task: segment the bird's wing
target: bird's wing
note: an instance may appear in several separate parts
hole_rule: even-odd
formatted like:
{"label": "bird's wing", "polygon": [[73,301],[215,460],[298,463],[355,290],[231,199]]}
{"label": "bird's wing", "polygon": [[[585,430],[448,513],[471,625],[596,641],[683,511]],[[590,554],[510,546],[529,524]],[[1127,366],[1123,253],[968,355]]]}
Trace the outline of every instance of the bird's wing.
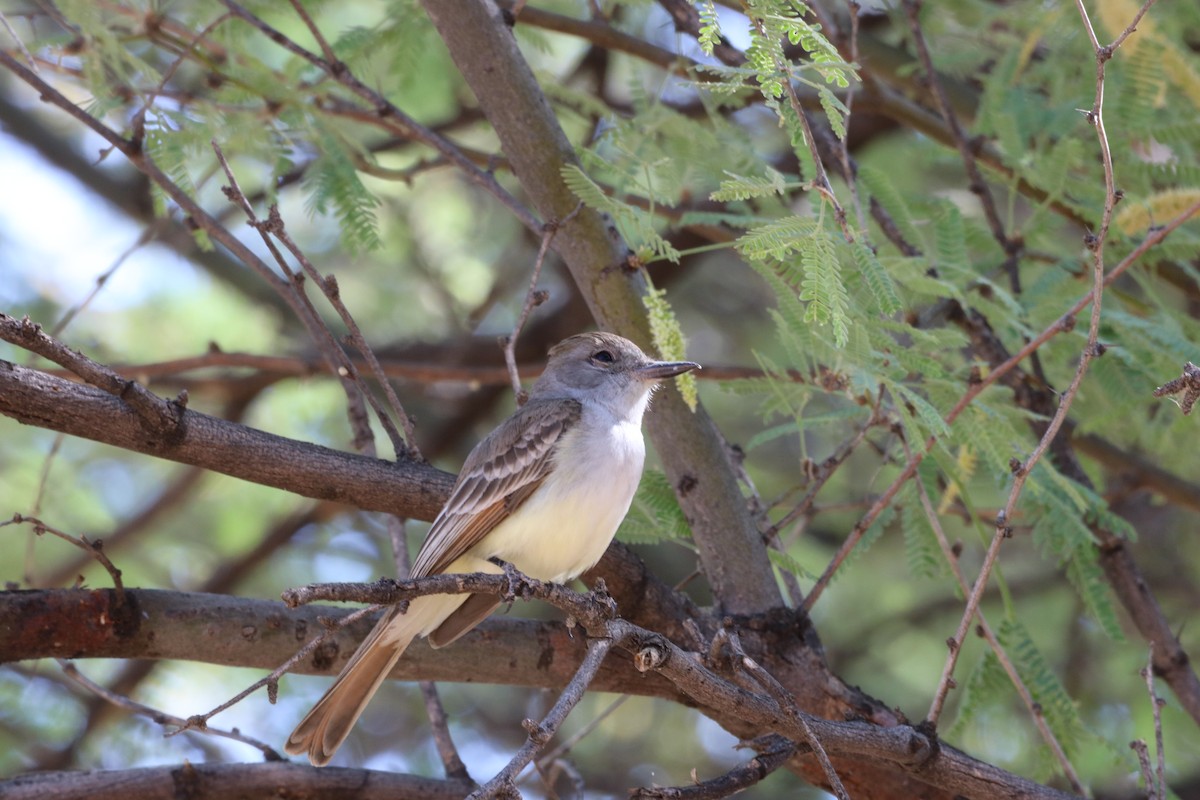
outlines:
{"label": "bird's wing", "polygon": [[415,578],[439,573],[474,546],[516,510],[543,481],[553,465],[553,455],[564,433],[577,423],[582,413],[582,406],[576,401],[554,400],[528,403],[480,442],[468,457],[445,506],[434,522],[413,564],[411,576]]}

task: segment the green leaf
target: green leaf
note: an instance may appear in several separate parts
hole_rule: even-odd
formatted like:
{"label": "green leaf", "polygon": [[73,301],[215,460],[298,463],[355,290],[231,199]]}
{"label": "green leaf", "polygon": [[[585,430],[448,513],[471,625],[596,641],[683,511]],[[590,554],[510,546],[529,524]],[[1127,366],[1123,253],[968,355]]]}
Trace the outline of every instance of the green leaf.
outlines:
{"label": "green leaf", "polygon": [[816,229],[812,235],[801,241],[801,258],[804,268],[804,277],[799,299],[809,301],[804,319],[832,326],[837,347],[845,347],[849,336],[849,299],[841,276],[840,267],[833,241],[822,229]]}
{"label": "green leaf", "polygon": [[791,253],[801,250],[802,242],[813,235],[818,228],[818,224],[814,219],[795,216],[790,216],[774,220],[766,224],[752,228],[737,240],[736,246],[748,259],[761,260],[769,258],[782,259]]}
{"label": "green leaf", "polygon": [[859,166],[858,177],[861,183],[867,187],[869,193],[883,208],[891,218],[907,243],[923,250],[923,239],[915,226],[911,212],[903,196],[884,172],[868,166]]}
{"label": "green leaf", "polygon": [[771,195],[782,195],[786,191],[787,185],[782,174],[768,165],[766,177],[744,177],[728,171],[724,173],[729,179],[721,181],[720,188],[710,195],[710,199],[721,202],[736,201]]}
{"label": "green leaf", "polygon": [[898,313],[902,307],[895,285],[886,269],[881,264],[873,251],[861,239],[855,241],[851,246],[853,258],[881,313],[888,316]]}
{"label": "green leaf", "polygon": [[897,502],[901,507],[899,516],[907,564],[912,575],[917,578],[933,578],[940,577],[948,572],[941,549],[915,486],[911,482],[906,485],[897,498]]}
{"label": "green leaf", "polygon": [[789,554],[773,547],[768,547],[767,552],[769,561],[775,566],[805,580],[815,581],[817,577],[798,560]]}
{"label": "green leaf", "polygon": [[644,473],[628,513],[618,530],[617,538],[623,542],[639,544],[655,544],[666,540],[691,538],[691,530],[667,476],[659,470],[647,469]]}
{"label": "green leaf", "polygon": [[1007,618],[1000,623],[997,637],[1007,652],[1023,682],[1033,698],[1040,706],[1046,722],[1068,756],[1076,754],[1081,740],[1088,734],[1073,701],[1058,678],[1050,668],[1040,650],[1035,644],[1023,624],[1011,618]]}
{"label": "green leaf", "polygon": [[705,54],[711,56],[713,55],[713,48],[720,42],[721,34],[718,15],[712,0],[703,0],[699,6],[700,32],[697,38],[698,43]]}
{"label": "green leaf", "polygon": [[[647,311],[652,339],[660,355],[664,360],[673,361],[686,360],[686,344],[679,322],[666,298],[665,290],[657,289],[651,285],[642,300]],[[696,410],[698,402],[698,390],[695,375],[689,372],[679,376],[673,381],[684,401],[692,412]]]}
{"label": "green leaf", "polygon": [[327,130],[318,130],[317,135],[322,154],[310,164],[306,172],[305,184],[309,191],[307,209],[310,215],[327,213],[331,208],[340,225],[342,240],[346,247],[353,252],[374,250],[380,246],[375,210],[380,202],[362,183],[344,142]]}
{"label": "green leaf", "polygon": [[948,738],[961,739],[970,724],[986,707],[995,705],[1012,694],[1012,688],[1007,675],[996,654],[989,649],[979,660],[961,688],[961,698],[956,717]]}
{"label": "green leaf", "polygon": [[601,186],[575,165],[565,165],[561,173],[565,184],[585,205],[611,215],[629,244],[636,249],[643,246],[648,247],[657,257],[666,259],[674,263],[679,263],[680,254],[667,240],[657,233],[649,216],[645,212],[608,195]]}
{"label": "green leaf", "polygon": [[968,260],[965,235],[961,214],[956,206],[948,202],[943,202],[941,212],[935,219],[934,227],[936,266],[945,275],[966,270],[968,266]]}
{"label": "green leaf", "polygon": [[1124,642],[1125,638],[1114,606],[1110,588],[1102,570],[1096,562],[1096,553],[1088,548],[1080,548],[1070,558],[1067,563],[1067,576],[1091,615],[1113,642]]}
{"label": "green leaf", "polygon": [[831,129],[836,137],[840,140],[844,140],[846,135],[846,119],[849,114],[849,110],[842,101],[825,86],[819,86],[817,90],[819,100],[828,120]]}

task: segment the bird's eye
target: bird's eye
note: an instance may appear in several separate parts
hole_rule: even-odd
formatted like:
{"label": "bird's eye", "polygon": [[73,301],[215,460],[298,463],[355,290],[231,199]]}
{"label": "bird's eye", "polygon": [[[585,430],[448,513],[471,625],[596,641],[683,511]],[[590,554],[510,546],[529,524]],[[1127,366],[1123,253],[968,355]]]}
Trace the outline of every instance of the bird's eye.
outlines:
{"label": "bird's eye", "polygon": [[606,350],[602,350],[593,354],[592,360],[596,362],[607,363],[611,363],[614,361],[614,357],[612,353]]}

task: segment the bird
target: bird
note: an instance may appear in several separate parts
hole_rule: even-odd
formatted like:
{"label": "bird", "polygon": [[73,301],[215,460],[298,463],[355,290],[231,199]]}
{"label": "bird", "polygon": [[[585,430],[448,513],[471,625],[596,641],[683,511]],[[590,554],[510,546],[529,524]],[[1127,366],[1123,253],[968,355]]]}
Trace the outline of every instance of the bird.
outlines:
{"label": "bird", "polygon": [[[469,454],[445,505],[432,524],[411,568],[411,579],[440,574],[503,573],[502,561],[534,579],[560,583],[576,578],[600,560],[630,506],[643,471],[645,447],[640,424],[657,383],[700,367],[692,361],[652,361],[634,342],[609,332],[592,332],[571,336],[550,349],[546,368],[529,392],[528,401],[483,439]],[[327,765],[381,684],[414,639],[425,636],[434,649],[447,646],[482,622],[502,601],[494,595],[424,595],[385,612],[330,687],[289,736],[284,750],[291,755],[307,755],[313,766]]]}

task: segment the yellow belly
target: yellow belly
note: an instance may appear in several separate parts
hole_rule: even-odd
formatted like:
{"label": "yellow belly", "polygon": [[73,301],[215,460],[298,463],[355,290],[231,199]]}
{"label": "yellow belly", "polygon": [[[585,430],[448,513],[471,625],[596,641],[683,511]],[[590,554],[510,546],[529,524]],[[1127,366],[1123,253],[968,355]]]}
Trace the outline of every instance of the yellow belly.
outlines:
{"label": "yellow belly", "polygon": [[628,422],[619,422],[589,438],[575,431],[568,432],[559,446],[555,467],[539,488],[506,520],[485,537],[468,555],[478,559],[499,558],[512,564],[527,575],[542,580],[561,582],[574,578],[595,564],[603,554],[628,510],[642,473],[644,448],[640,427]]}

